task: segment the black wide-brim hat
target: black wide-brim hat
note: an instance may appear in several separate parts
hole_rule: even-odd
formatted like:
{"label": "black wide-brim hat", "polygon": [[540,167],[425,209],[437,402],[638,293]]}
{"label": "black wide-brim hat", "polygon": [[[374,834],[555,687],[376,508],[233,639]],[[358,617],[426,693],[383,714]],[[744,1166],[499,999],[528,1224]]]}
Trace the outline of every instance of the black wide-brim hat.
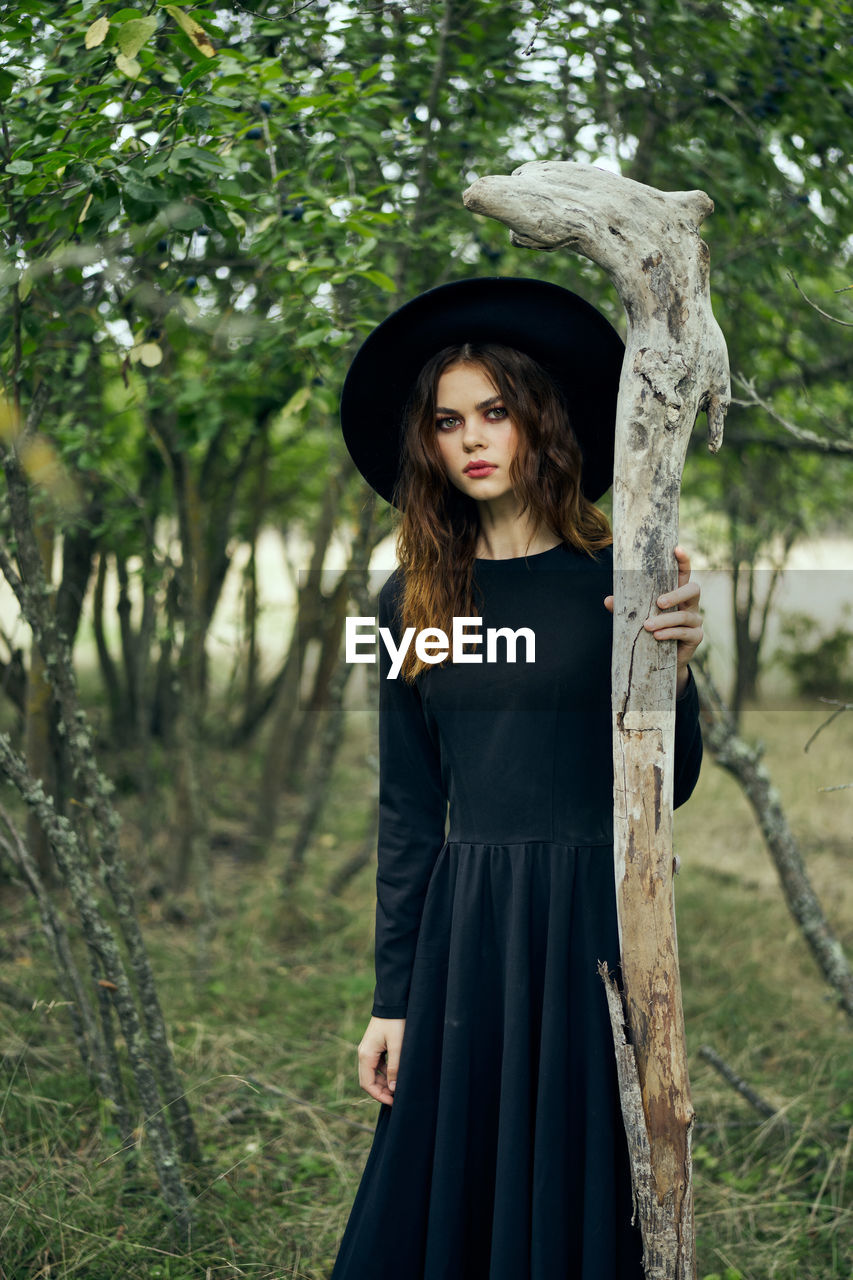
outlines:
{"label": "black wide-brim hat", "polygon": [[483,277],[460,280],[431,289],[403,305],[371,332],[353,359],[341,393],[341,423],[345,443],[360,473],[378,494],[392,504],[399,473],[406,406],[418,376],[426,361],[445,347],[469,343],[495,343],[514,348],[534,358],[558,384],[567,404],[571,425],[583,455],[581,489],[590,502],[599,499],[612,484],[617,395],[624,352],[623,340],[603,315],[585,300],[560,286],[529,278]]}

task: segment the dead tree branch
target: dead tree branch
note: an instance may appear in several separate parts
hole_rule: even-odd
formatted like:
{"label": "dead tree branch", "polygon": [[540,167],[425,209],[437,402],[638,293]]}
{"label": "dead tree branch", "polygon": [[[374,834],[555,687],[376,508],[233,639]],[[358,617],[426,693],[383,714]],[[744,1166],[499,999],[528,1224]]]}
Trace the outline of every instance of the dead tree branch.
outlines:
{"label": "dead tree branch", "polygon": [[853,440],[837,439],[830,440],[806,428],[798,426],[787,419],[756,391],[754,380],[737,374],[733,380],[747,392],[747,399],[732,401],[737,405],[743,407],[757,407],[762,409],[777,423],[796,440],[814,450],[832,455],[850,456],[853,452]]}
{"label": "dead tree branch", "polygon": [[703,736],[717,763],[736,778],[753,810],[778,875],[788,909],[802,932],[823,976],[836,993],[847,1016],[853,1019],[853,972],[839,940],[835,937],[808,876],[799,847],[787,821],[779,792],[772,784],[768,771],[761,761],[763,750],[760,745],[751,745],[737,735],[729,712],[707,668],[707,660],[700,658],[691,663],[703,706]]}
{"label": "dead tree branch", "polygon": [[803,298],[805,302],[824,318],[843,327],[849,327],[853,328],[853,322],[844,320],[828,313],[821,308],[809,298],[802,289],[792,271],[788,271],[788,275],[798,292]]}
{"label": "dead tree branch", "polygon": [[[613,710],[615,874],[625,1006],[643,1102],[638,1116],[634,1096],[623,1093],[623,1106],[644,1243],[644,1266],[648,1280],[690,1280],[695,1275],[691,1147],[693,1113],[689,1089],[672,891],[672,816],[676,662],[674,641],[657,644],[644,626],[659,596],[677,584],[674,550],[678,540],[678,496],[687,446],[699,411],[707,411],[710,451],[719,450],[730,393],[727,348],[710,306],[709,252],[698,231],[714,205],[704,191],[664,192],[595,167],[565,162],[525,163],[510,176],[482,177],[462,195],[467,208],[507,223],[514,244],[536,249],[568,248],[599,264],[611,276],[626,309],[628,329],[617,407],[613,494],[614,556]],[[614,1043],[619,1060],[621,1027],[613,1020]]]}
{"label": "dead tree branch", "polygon": [[699,1055],[713,1066],[720,1076],[761,1115],[769,1119],[782,1121],[783,1125],[787,1125],[787,1120],[777,1109],[763,1098],[745,1081],[734,1070],[714,1049],[707,1045],[701,1045],[699,1049]]}

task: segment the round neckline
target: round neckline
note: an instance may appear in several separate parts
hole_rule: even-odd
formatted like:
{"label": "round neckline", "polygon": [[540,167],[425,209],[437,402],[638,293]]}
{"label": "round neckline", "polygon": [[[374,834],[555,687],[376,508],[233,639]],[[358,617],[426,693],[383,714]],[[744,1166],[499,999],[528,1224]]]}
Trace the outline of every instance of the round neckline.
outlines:
{"label": "round neckline", "polygon": [[524,556],[496,558],[474,558],[474,563],[478,565],[485,564],[502,564],[521,563],[531,560],[540,559],[564,548],[565,544],[560,542],[552,547],[544,551],[536,553],[529,553]]}

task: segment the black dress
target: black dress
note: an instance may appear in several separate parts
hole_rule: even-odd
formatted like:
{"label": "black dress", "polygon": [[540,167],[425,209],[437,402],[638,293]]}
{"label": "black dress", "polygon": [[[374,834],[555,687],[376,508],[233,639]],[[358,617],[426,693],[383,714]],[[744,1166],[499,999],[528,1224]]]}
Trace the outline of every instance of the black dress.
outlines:
{"label": "black dress", "polygon": [[[602,602],[612,590],[612,547],[591,556],[560,545],[527,558],[475,562],[485,659],[486,627],[530,628],[535,634],[535,662],[527,663],[523,641],[509,663],[504,642],[497,642],[497,662],[436,665],[411,684],[386,678],[390,663],[381,645],[380,820],[377,885],[375,1015],[406,1018],[394,1104],[381,1104],[374,1139],[330,1280],[642,1280],[640,1231],[631,1224],[630,1179],[606,1001],[596,962],[619,962],[613,863],[613,784],[610,676],[613,618]],[[674,804],[684,803],[696,785],[703,751],[693,673],[676,709]],[[400,584],[397,570],[381,591],[379,624],[400,632],[395,616]]]}

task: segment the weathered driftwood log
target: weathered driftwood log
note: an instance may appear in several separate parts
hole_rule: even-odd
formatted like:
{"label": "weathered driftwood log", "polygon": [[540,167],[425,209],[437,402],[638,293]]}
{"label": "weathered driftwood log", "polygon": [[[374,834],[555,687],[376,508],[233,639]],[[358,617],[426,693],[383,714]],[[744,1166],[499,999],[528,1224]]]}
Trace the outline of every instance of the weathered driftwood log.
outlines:
{"label": "weathered driftwood log", "polygon": [[[700,409],[708,411],[710,451],[719,449],[730,394],[726,346],[711,310],[708,277],[709,253],[698,232],[714,204],[702,191],[665,193],[594,167],[566,162],[534,162],[518,168],[510,177],[490,176],[478,180],[462,197],[470,210],[500,219],[511,228],[513,244],[539,249],[569,248],[601,265],[612,278],[627,312],[628,332],[618,400],[613,494],[614,568],[613,710],[614,714],[614,845],[623,993],[638,1074],[646,1132],[640,1136],[627,1072],[622,1087],[623,1109],[632,1157],[635,1195],[643,1234],[645,1271],[650,1280],[687,1280],[695,1275],[690,1140],[693,1113],[689,1092],[672,891],[672,831],[675,641],[657,642],[642,624],[656,613],[656,598],[678,584],[673,552],[677,539],[680,482],[688,441]],[[618,1057],[622,1029],[612,1014]]]}

